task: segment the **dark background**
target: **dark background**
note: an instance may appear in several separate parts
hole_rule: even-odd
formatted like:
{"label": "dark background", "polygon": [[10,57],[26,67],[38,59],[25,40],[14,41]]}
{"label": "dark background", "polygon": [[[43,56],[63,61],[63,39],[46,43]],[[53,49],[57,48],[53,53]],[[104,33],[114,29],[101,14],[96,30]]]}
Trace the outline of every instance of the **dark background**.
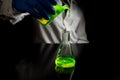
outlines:
{"label": "dark background", "polygon": [[[78,0],[81,7],[84,13],[86,22],[86,32],[88,36],[88,39],[90,42],[88,55],[87,53],[86,56],[88,61],[84,61],[91,64],[96,67],[93,68],[92,66],[91,68],[93,71],[95,76],[100,77],[104,76],[108,74],[112,75],[112,80],[120,80],[120,71],[119,56],[117,55],[113,58],[112,59],[116,60],[111,62],[108,61],[107,63],[106,59],[110,56],[103,55],[106,54],[106,47],[104,50],[105,40],[104,42],[104,37],[101,36],[105,35],[102,33],[103,27],[102,23],[100,19],[102,13],[99,12],[101,12],[101,8],[99,8],[99,1],[97,2],[93,2],[89,0]],[[34,36],[33,36],[34,31],[33,20],[31,16],[27,16],[20,22],[13,26],[9,21],[6,21],[0,20],[0,45],[1,49],[0,54],[1,52],[1,57],[3,65],[5,65],[5,63],[8,63],[12,61],[11,57],[12,59],[13,57],[13,64],[16,63],[14,59],[16,59],[12,56],[16,55],[14,50],[15,50],[16,47],[20,47],[21,49],[22,52],[22,50],[29,51],[26,49],[30,49],[33,43],[32,43]],[[96,70],[96,69],[100,69],[97,71],[102,72],[103,72],[104,75],[98,74],[100,75],[95,74]],[[106,68],[105,66],[108,66],[110,63],[110,66]],[[112,72],[111,74],[108,72]],[[21,46],[23,47],[21,48],[20,46]],[[117,53],[116,50],[115,52]],[[8,54],[11,53],[13,54]]]}

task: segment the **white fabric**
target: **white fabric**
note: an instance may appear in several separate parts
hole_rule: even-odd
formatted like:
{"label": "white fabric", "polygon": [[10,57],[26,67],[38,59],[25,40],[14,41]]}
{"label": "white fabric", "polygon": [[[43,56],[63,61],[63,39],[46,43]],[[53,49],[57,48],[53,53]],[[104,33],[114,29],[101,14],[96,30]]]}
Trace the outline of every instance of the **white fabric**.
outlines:
{"label": "white fabric", "polygon": [[0,0],[0,15],[3,15],[7,18],[12,18],[13,14],[12,4],[12,0]]}
{"label": "white fabric", "polygon": [[[37,28],[35,38],[36,36],[35,41],[37,43],[60,43],[62,39],[62,34],[64,30],[70,31],[70,38],[71,36],[70,42],[73,43],[88,43],[87,36],[85,30],[85,22],[83,14],[80,8],[73,2],[72,3],[70,14],[70,16],[66,15],[65,18],[63,17],[64,13],[59,15],[51,24],[46,27],[44,27],[40,24],[41,23],[37,24]],[[58,3],[61,4],[61,2]]]}
{"label": "white fabric", "polygon": [[15,24],[20,21],[23,20],[24,17],[30,14],[28,13],[21,13],[14,8],[12,6],[12,0],[0,0],[0,19],[7,20],[11,20],[9,21],[13,24]]}
{"label": "white fabric", "polygon": [[20,14],[17,14],[12,17],[15,18],[10,20],[10,21],[13,25],[21,21],[21,19],[22,21],[24,17],[30,14],[28,13],[24,13]]}
{"label": "white fabric", "polygon": [[[70,31],[70,38],[71,36],[70,42],[73,43],[88,43],[87,36],[85,30],[85,23],[84,16],[81,10],[74,2],[74,0],[73,0],[70,5],[70,16],[66,15],[65,17],[62,17],[66,14],[64,13],[60,14],[49,26],[45,27],[43,27],[36,19],[36,25],[35,25],[37,28],[35,32],[37,33],[34,35],[35,39],[34,43],[60,43],[62,39],[62,34],[64,30]],[[17,15],[13,14],[15,13],[11,8],[12,6],[10,5],[12,1],[13,0],[2,0],[3,3],[2,4],[0,8],[0,14],[3,15],[12,17],[15,18],[9,21],[14,24],[15,24],[20,21],[25,17],[23,16],[29,15],[28,13],[24,13],[20,14],[20,13]],[[59,4],[62,5],[62,4],[61,0],[59,0]],[[9,5],[7,7],[6,3],[7,5],[9,1]],[[5,10],[3,10],[5,6],[6,6]],[[9,13],[6,12],[8,9]]]}

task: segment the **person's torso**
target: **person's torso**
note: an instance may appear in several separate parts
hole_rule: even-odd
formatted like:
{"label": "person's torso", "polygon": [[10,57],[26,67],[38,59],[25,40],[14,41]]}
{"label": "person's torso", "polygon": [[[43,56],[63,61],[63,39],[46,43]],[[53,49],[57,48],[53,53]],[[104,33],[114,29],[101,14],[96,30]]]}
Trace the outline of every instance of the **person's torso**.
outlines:
{"label": "person's torso", "polygon": [[[68,15],[69,13],[69,11],[65,12],[67,13],[64,12],[54,19],[54,21],[49,25],[45,27],[43,27],[37,20],[37,25],[35,26],[37,26],[35,38],[35,43],[60,43],[62,39],[62,34],[64,30],[70,31],[70,39],[71,43],[84,42],[84,40],[83,42],[81,37],[81,41],[78,41],[81,36],[83,37],[83,35],[86,39],[86,34],[82,35],[84,32],[85,34],[85,27],[84,23],[85,25],[84,17],[81,10],[77,5],[76,3],[72,2],[70,6],[70,16]],[[62,3],[63,2],[59,1],[59,4],[62,5]],[[80,25],[81,22],[84,25]],[[79,28],[79,32],[78,34],[78,30]],[[80,33],[80,37],[79,35]]]}

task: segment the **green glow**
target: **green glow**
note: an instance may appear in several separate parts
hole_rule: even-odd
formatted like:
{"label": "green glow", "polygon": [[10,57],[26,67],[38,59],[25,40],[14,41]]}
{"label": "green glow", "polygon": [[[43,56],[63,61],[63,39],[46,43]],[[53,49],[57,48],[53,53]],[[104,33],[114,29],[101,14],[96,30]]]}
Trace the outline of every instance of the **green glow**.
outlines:
{"label": "green glow", "polygon": [[68,68],[76,66],[75,65],[75,59],[70,57],[60,57],[56,58],[55,62],[56,66],[64,68]]}
{"label": "green glow", "polygon": [[68,6],[56,5],[54,6],[53,6],[56,11],[57,12],[53,15],[50,14],[50,19],[49,20],[43,19],[45,18],[39,19],[37,20],[44,26],[46,26],[50,24],[58,15],[64,11],[65,10],[70,8],[66,7]]}
{"label": "green glow", "polygon": [[72,73],[74,71],[75,67],[75,59],[70,57],[57,57],[55,61],[56,66],[55,67],[56,72],[61,73]]}
{"label": "green glow", "polygon": [[55,67],[55,71],[58,73],[65,74],[72,73],[74,71],[75,67],[65,68],[60,67],[56,66]]}

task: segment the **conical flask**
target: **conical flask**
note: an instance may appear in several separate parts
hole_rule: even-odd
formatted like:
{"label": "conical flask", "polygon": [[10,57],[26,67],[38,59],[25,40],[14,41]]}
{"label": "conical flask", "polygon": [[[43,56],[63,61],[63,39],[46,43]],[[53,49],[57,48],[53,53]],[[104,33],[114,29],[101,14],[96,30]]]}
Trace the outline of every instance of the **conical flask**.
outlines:
{"label": "conical flask", "polygon": [[70,32],[69,31],[65,31],[62,35],[62,41],[58,48],[57,56],[56,57],[55,62],[56,66],[55,69],[57,72],[64,73],[69,73],[73,71],[75,66],[75,60],[72,49],[71,50],[70,37]]}

